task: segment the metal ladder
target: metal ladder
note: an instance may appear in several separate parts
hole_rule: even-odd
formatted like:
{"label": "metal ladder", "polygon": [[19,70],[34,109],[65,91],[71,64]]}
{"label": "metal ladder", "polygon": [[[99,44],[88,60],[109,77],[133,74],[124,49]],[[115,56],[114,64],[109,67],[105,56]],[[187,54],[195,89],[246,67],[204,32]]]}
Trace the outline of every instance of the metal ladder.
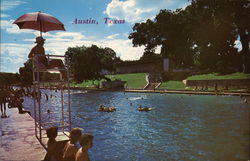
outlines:
{"label": "metal ladder", "polygon": [[[33,90],[34,110],[35,130],[35,134],[37,138],[42,145],[46,150],[47,146],[47,143],[48,139],[46,133],[46,129],[50,127],[54,126],[58,127],[58,135],[56,139],[58,141],[63,142],[68,140],[69,136],[69,131],[71,131],[71,108],[70,103],[71,105],[70,98],[70,82],[69,77],[70,75],[69,70],[68,59],[66,56],[60,55],[44,55],[48,58],[48,63],[51,58],[56,58],[63,59],[64,61],[64,68],[40,68],[38,64],[38,60],[39,56],[45,56],[43,55],[37,55],[33,57]],[[59,115],[59,120],[52,118],[54,120],[50,121],[44,119],[46,115],[51,114],[48,109],[47,114],[44,110],[44,104],[41,103],[41,88],[48,84],[59,85],[61,86],[60,105],[60,110],[56,112],[58,117]],[[55,81],[49,81],[43,80],[39,77],[41,77],[41,73],[50,72],[59,72],[62,71],[66,71],[67,73],[67,78],[63,80],[62,79],[62,74],[60,74],[60,79]],[[67,101],[67,105],[65,105],[64,94],[65,93],[67,93],[68,97],[66,100]]]}

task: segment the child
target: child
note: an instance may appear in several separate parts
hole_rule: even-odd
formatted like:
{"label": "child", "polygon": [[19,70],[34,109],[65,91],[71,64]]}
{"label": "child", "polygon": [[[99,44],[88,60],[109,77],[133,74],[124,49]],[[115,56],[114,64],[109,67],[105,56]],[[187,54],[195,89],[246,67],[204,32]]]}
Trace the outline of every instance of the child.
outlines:
{"label": "child", "polygon": [[88,154],[88,148],[89,150],[92,146],[93,142],[93,135],[89,134],[85,134],[80,137],[79,142],[82,147],[78,150],[76,154],[75,161],[90,161]]}
{"label": "child", "polygon": [[58,147],[58,143],[55,139],[57,136],[57,132],[58,128],[56,127],[51,127],[46,130],[47,136],[49,139],[47,143],[47,153],[45,157],[44,161],[60,161],[62,159],[60,155]]}
{"label": "child", "polygon": [[66,144],[64,148],[63,159],[63,161],[75,161],[75,155],[79,148],[78,148],[76,144],[78,140],[81,135],[81,130],[83,129],[78,128],[74,128],[70,133],[70,139]]}

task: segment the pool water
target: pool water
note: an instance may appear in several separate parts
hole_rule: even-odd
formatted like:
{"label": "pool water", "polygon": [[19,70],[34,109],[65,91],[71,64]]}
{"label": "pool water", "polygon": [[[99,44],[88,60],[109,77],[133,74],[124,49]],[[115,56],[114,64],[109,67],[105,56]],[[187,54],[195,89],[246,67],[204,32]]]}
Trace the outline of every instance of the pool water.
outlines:
{"label": "pool water", "polygon": [[[72,127],[82,127],[86,133],[91,133],[95,136],[93,146],[89,152],[91,160],[98,161],[157,161],[161,160],[206,161],[222,161],[247,160],[249,155],[249,103],[245,104],[240,97],[232,96],[220,96],[198,95],[147,93],[102,92],[92,91],[72,91],[71,98],[72,120]],[[54,111],[58,110],[60,102],[60,92],[56,92],[49,90],[43,90],[42,92],[54,97],[45,103],[45,98],[42,99],[45,111],[48,109]],[[97,109],[101,104],[107,106],[114,106],[118,110],[109,113],[105,112],[99,112]],[[136,109],[140,106],[146,106],[153,107],[154,110],[147,112],[141,112]],[[33,107],[33,101],[29,98],[25,98],[24,106],[33,112],[29,107]],[[46,119],[55,119],[50,117],[46,116]],[[68,94],[64,94],[65,100]]]}

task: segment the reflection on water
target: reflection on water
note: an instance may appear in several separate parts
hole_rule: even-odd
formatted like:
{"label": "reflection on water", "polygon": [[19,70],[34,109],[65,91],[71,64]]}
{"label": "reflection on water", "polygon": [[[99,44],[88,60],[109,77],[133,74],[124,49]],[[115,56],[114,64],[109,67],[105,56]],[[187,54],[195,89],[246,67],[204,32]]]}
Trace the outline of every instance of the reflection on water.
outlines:
{"label": "reflection on water", "polygon": [[[239,97],[227,96],[185,95],[170,94],[138,93],[79,91],[74,91],[71,96],[72,116],[72,121],[73,127],[81,127],[86,132],[94,134],[94,145],[90,151],[91,159],[98,161],[120,161],[141,160],[145,161],[164,160],[191,160],[195,161],[199,160],[203,161],[218,160],[228,161],[231,160],[247,160],[249,153],[249,103],[245,105]],[[44,100],[44,105],[49,107],[44,107],[44,112],[48,108],[52,111],[56,111],[60,102],[60,92],[47,91],[42,91],[55,96],[47,102]],[[118,110],[112,113],[98,112],[97,109],[102,104],[108,106],[115,106]],[[153,111],[147,112],[140,112],[136,109],[140,106],[156,107]],[[32,107],[32,100],[26,97],[25,104],[26,107]],[[67,98],[66,93],[63,97]],[[44,118],[48,119],[48,115]]]}

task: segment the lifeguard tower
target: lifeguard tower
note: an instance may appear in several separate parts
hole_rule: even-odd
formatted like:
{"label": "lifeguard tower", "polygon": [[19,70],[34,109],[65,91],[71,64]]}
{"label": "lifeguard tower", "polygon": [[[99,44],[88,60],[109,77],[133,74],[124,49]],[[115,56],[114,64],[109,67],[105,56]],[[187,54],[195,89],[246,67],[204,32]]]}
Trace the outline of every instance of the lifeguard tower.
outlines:
{"label": "lifeguard tower", "polygon": [[[70,94],[70,84],[69,75],[70,77],[68,58],[64,55],[65,56],[59,55],[45,55],[48,60],[48,67],[42,67],[39,65],[38,58],[43,55],[37,55],[33,57],[33,90],[34,110],[35,130],[35,134],[37,138],[44,148],[47,149],[47,143],[48,139],[46,133],[46,129],[50,127],[58,127],[58,135],[56,138],[57,141],[62,143],[62,147],[69,138],[69,131],[71,131],[71,117]],[[57,97],[56,109],[49,109],[48,104],[44,103],[44,99],[45,93],[43,93],[45,87],[52,84],[60,93]],[[41,75],[46,72],[53,73],[59,73],[63,71],[66,73],[66,77],[62,78],[62,74],[60,74],[60,79],[51,81],[41,79]],[[50,69],[50,62],[53,60],[59,60],[63,62],[64,66],[63,68],[54,67]],[[53,98],[49,98],[52,100],[47,99],[46,101],[52,101]]]}

